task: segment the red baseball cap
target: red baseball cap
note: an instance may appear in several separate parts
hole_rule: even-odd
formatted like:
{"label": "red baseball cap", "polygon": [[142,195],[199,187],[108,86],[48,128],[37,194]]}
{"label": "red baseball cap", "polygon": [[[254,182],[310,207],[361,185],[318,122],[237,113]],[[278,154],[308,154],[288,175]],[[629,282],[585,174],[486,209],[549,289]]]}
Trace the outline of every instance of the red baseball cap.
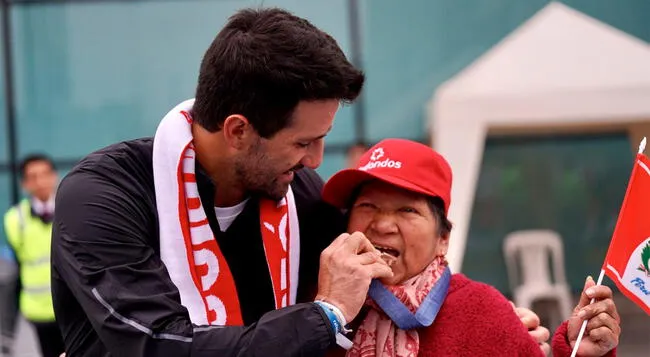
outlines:
{"label": "red baseball cap", "polygon": [[346,208],[355,189],[363,183],[373,180],[380,180],[407,190],[442,199],[447,214],[451,198],[452,171],[445,158],[428,146],[413,141],[402,139],[387,139],[380,142],[367,151],[360,159],[356,168],[341,170],[329,179],[323,189],[322,198],[328,203],[340,208]]}

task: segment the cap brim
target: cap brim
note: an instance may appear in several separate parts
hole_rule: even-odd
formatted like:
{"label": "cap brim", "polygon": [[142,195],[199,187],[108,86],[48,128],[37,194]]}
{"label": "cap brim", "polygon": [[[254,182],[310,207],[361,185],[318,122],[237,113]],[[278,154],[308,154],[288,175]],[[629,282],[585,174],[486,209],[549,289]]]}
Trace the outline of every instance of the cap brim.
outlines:
{"label": "cap brim", "polygon": [[338,208],[346,208],[350,203],[351,196],[360,185],[366,182],[374,180],[379,180],[407,190],[423,194],[428,196],[432,196],[432,192],[425,190],[420,187],[402,179],[385,174],[381,175],[374,174],[370,172],[356,169],[346,169],[337,173],[328,180],[323,189],[322,197],[324,201]]}

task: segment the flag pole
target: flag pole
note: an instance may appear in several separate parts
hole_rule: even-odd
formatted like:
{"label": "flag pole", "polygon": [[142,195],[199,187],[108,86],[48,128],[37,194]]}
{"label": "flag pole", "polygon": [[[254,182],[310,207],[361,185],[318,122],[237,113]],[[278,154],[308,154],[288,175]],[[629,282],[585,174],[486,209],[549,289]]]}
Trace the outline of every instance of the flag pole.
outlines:
{"label": "flag pole", "polygon": [[646,137],[644,137],[641,141],[639,147],[638,153],[641,154],[643,154],[645,150],[646,144]]}
{"label": "flag pole", "polygon": [[[574,347],[572,352],[571,357],[575,357],[581,341],[583,337],[585,330],[586,330],[587,320],[583,321],[583,322],[580,330]],[[647,141],[645,136],[640,142],[638,150],[638,154],[642,154],[644,153]],[[601,285],[605,273],[604,269],[601,269],[600,274],[596,283],[596,285]],[[593,304],[596,300],[593,297],[589,304]]]}

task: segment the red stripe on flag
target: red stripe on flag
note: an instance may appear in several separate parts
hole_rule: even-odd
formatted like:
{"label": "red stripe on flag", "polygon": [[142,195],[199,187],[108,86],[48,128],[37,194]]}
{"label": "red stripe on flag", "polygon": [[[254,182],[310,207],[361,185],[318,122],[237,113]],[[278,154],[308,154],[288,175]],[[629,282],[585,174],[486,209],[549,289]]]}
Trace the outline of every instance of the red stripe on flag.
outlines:
{"label": "red stripe on flag", "polygon": [[627,286],[623,285],[622,281],[616,271],[609,265],[605,270],[605,274],[611,279],[612,279],[621,292],[629,299],[635,303],[639,306],[650,316],[650,309],[637,295],[634,291],[630,290]]}

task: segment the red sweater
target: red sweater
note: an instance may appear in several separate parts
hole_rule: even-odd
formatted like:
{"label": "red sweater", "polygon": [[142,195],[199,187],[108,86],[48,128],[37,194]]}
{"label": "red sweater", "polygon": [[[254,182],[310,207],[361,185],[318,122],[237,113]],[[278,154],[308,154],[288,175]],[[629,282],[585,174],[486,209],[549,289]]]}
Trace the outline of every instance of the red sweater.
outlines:
{"label": "red sweater", "polygon": [[[530,336],[506,298],[492,286],[473,281],[461,274],[453,274],[451,280],[448,295],[432,326],[419,330],[420,346],[419,357],[506,356],[524,356],[529,357],[544,356],[539,346]],[[568,357],[572,353],[566,337],[566,321],[555,333],[552,343],[554,357]],[[330,357],[344,356],[344,351],[340,349],[334,353],[326,355]],[[613,351],[605,356],[616,357]]]}

